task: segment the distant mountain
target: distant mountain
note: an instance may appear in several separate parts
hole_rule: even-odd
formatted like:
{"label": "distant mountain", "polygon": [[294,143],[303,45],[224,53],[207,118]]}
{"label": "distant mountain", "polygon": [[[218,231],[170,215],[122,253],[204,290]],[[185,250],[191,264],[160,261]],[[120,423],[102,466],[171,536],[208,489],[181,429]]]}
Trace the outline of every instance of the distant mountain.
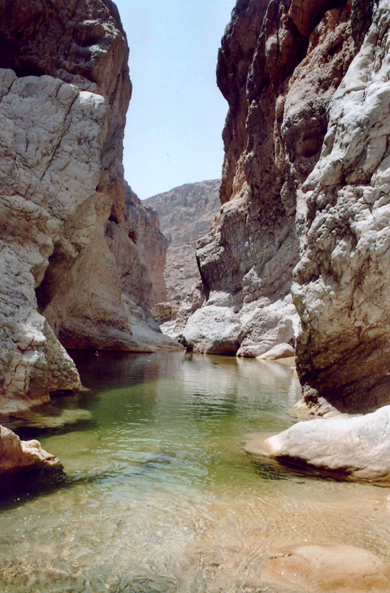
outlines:
{"label": "distant mountain", "polygon": [[210,230],[212,224],[220,208],[219,194],[220,180],[210,180],[181,186],[143,201],[145,205],[149,206],[158,213],[161,230],[167,238],[169,243],[165,273],[165,280],[168,300],[182,300],[196,280],[198,271],[195,255],[196,244],[199,237]]}
{"label": "distant mountain", "polygon": [[[140,270],[139,274],[140,278],[139,285],[151,284],[148,290],[144,287],[143,289],[144,301],[147,294],[146,305],[151,306],[157,303],[165,301],[167,297],[164,278],[164,273],[168,243],[166,238],[160,229],[158,213],[151,208],[145,201],[141,201],[128,184],[126,183],[125,187],[126,193],[126,212],[130,229],[129,235],[138,248],[140,261],[146,268],[146,270]],[[126,277],[121,280],[126,283]],[[130,277],[134,275],[133,271]],[[133,266],[132,262],[129,263]]]}

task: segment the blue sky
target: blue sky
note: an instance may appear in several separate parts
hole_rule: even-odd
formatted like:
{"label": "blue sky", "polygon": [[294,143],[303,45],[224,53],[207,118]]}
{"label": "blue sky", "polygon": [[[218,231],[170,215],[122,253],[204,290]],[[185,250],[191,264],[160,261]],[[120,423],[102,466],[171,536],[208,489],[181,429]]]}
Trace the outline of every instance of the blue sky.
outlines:
{"label": "blue sky", "polygon": [[222,131],[227,111],[227,104],[217,87],[215,74],[218,50],[225,27],[229,21],[235,0],[150,0],[143,2],[132,0],[116,0],[127,35],[130,47],[130,71],[133,84],[133,96],[127,118],[124,164],[126,177],[135,192],[143,199],[183,184],[221,177],[223,157]]}

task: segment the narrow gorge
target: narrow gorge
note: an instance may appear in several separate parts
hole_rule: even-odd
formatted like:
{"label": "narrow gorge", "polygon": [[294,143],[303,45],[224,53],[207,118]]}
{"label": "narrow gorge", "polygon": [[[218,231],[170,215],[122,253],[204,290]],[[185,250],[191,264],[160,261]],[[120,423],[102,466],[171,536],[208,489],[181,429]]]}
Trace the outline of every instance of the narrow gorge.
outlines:
{"label": "narrow gorge", "polygon": [[116,5],[110,0],[0,0],[0,558],[0,589],[5,593],[87,591],[95,593],[213,593],[390,591],[390,348],[387,297],[390,279],[390,0],[236,0],[217,55],[217,85],[229,108],[222,135],[224,156],[221,179],[187,183],[144,200],[125,170],[123,145],[127,115],[132,96],[127,35]]}

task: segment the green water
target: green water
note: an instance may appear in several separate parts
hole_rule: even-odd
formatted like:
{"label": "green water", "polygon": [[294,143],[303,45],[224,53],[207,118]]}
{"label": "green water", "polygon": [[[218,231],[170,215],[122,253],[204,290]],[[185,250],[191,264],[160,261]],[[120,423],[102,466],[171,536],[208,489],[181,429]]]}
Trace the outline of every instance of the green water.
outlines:
{"label": "green water", "polygon": [[301,391],[294,371],[277,364],[221,357],[192,356],[181,353],[148,355],[73,353],[88,391],[75,398],[60,399],[49,409],[16,427],[23,438],[39,438],[44,448],[60,457],[67,476],[54,488],[31,483],[27,495],[9,496],[0,503],[0,593],[129,593],[192,592],[196,593],[282,591],[262,579],[262,565],[268,549],[276,544],[314,542],[362,545],[389,560],[388,536],[390,525],[390,514],[383,502],[386,491],[368,486],[340,483],[297,475],[274,464],[254,465],[241,448],[246,435],[257,432],[276,433],[294,423],[291,410]]}

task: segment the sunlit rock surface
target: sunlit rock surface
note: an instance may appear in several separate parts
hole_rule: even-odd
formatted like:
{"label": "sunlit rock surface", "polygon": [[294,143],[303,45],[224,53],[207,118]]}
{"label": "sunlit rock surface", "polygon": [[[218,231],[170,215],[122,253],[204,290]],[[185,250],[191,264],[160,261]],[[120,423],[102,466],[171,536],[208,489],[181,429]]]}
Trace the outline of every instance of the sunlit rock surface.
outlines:
{"label": "sunlit rock surface", "polygon": [[61,469],[60,461],[54,456],[43,450],[39,442],[35,440],[29,441],[21,441],[17,435],[7,428],[0,426],[0,479],[20,472],[44,469],[48,470]]}
{"label": "sunlit rock surface", "polygon": [[231,343],[231,333],[220,321],[224,306],[231,310],[227,323],[230,327],[233,316],[238,329],[235,333],[236,353],[243,356],[258,356],[282,342],[294,344],[299,328],[299,320],[291,299],[293,270],[299,260],[300,250],[305,244],[306,199],[301,188],[318,161],[327,127],[327,107],[342,80],[353,57],[354,46],[351,31],[351,2],[325,0],[302,3],[298,0],[288,0],[282,3],[253,0],[237,3],[223,38],[218,60],[217,77],[219,87],[230,106],[224,131],[225,158],[220,195],[222,208],[211,231],[200,239],[196,252],[205,296],[204,306],[210,327],[214,325],[212,344],[186,328],[180,332],[196,351],[224,351]]}
{"label": "sunlit rock surface", "polygon": [[349,479],[357,479],[366,481],[390,483],[390,406],[386,406],[374,412],[363,416],[350,417],[346,415],[300,422],[280,434],[264,440],[254,438],[245,445],[245,450],[253,457],[269,456],[282,462],[337,474],[340,478]]}
{"label": "sunlit rock surface", "polygon": [[208,232],[221,206],[219,196],[220,180],[211,180],[192,184],[187,184],[147,199],[142,203],[152,208],[158,213],[161,229],[168,240],[167,262],[164,275],[167,288],[167,296],[155,302],[174,301],[182,301],[197,280],[199,273],[195,254],[198,238]]}
{"label": "sunlit rock surface", "polygon": [[110,233],[131,249],[125,203],[125,193],[122,170],[122,144],[126,113],[131,93],[131,85],[128,72],[128,46],[116,6],[109,0],[95,0],[56,4],[0,0],[0,121],[0,267],[1,273],[0,300],[0,412],[5,414],[47,401],[51,393],[80,389],[80,380],[75,366],[62,347],[149,351],[162,347],[175,347],[167,338],[158,333],[123,281],[116,265],[115,250],[109,250],[105,236],[105,224],[109,221]]}
{"label": "sunlit rock surface", "polygon": [[291,345],[282,343],[274,347],[268,351],[264,354],[258,357],[261,360],[268,360],[272,361],[285,359],[287,358],[291,358],[295,356],[295,350]]}

